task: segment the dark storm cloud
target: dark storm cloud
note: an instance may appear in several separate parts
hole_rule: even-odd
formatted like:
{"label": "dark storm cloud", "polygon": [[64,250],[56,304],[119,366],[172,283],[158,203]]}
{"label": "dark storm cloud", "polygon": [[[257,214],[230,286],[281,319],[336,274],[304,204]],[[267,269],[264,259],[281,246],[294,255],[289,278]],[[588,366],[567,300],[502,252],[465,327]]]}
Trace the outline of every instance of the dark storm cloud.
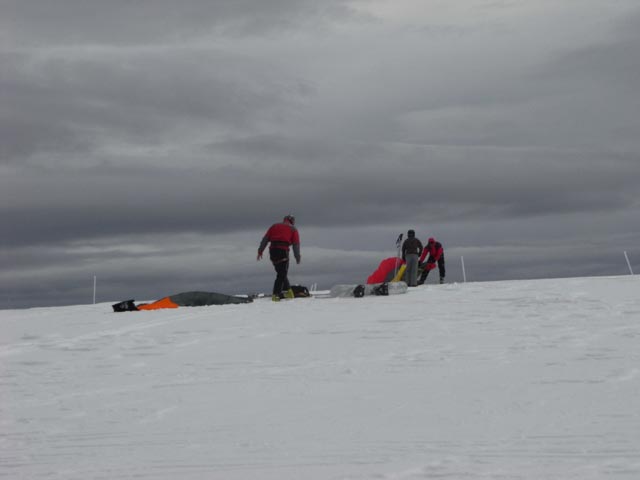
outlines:
{"label": "dark storm cloud", "polygon": [[[600,148],[604,146],[614,152],[634,152],[636,167],[640,159],[640,140],[632,132],[640,128],[640,120],[637,114],[640,104],[640,100],[637,94],[637,86],[640,81],[640,14],[636,12],[615,25],[624,25],[617,38],[563,52],[542,66],[532,79],[548,92],[551,102],[545,107],[539,109],[534,113],[547,116],[545,124],[539,121],[528,125],[536,130],[547,144]],[[525,134],[519,134],[519,140],[524,141]]]}
{"label": "dark storm cloud", "polygon": [[247,127],[272,109],[285,108],[290,99],[295,100],[298,86],[275,78],[269,67],[258,60],[246,62],[214,53],[190,53],[179,57],[174,51],[174,56],[167,58],[159,53],[115,60],[109,55],[98,60],[87,58],[68,60],[34,60],[25,55],[8,55],[0,57],[9,65],[0,76],[0,86],[7,95],[3,95],[3,109],[0,115],[0,131],[4,139],[2,161],[10,164],[21,158],[28,158],[41,151],[49,153],[88,153],[117,137],[126,142],[149,144],[171,140],[171,133],[185,122],[210,124],[219,127]]}
{"label": "dark storm cloud", "polygon": [[333,0],[318,2],[311,0],[270,0],[266,1],[244,0],[184,0],[179,3],[167,0],[112,0],[108,2],[93,2],[81,0],[34,1],[2,0],[0,4],[3,12],[0,29],[11,42],[18,45],[94,43],[124,44],[182,40],[187,37],[209,33],[220,29],[238,34],[259,34],[276,29],[288,28],[307,21],[313,23],[348,15],[350,11],[345,0]]}
{"label": "dark storm cloud", "polygon": [[0,147],[0,164],[17,163],[42,151],[65,153],[71,153],[90,150],[90,142],[74,131],[61,125],[57,125],[51,122],[35,118],[31,119],[0,114],[0,132],[2,136],[2,143]]}
{"label": "dark storm cloud", "polygon": [[615,25],[617,38],[575,49],[562,55],[548,66],[549,73],[572,82],[579,80],[586,84],[606,82],[611,88],[620,89],[628,89],[630,93],[636,92],[637,86],[640,82],[640,54],[638,50],[640,46],[640,8],[618,20]]}
{"label": "dark storm cloud", "polygon": [[607,82],[614,88],[619,89],[623,88],[635,91],[640,80],[640,55],[638,51],[640,44],[640,34],[638,36],[621,40],[610,44],[598,45],[566,54],[556,61],[550,68],[554,75],[565,78],[570,82],[580,78],[584,83]]}
{"label": "dark storm cloud", "polygon": [[[389,152],[371,151],[362,159],[345,162],[343,166],[332,164],[307,165],[304,170],[292,168],[272,171],[273,160],[264,159],[265,166],[187,169],[167,168],[103,168],[42,170],[38,168],[16,174],[6,173],[7,185],[0,194],[2,216],[13,226],[1,241],[6,245],[59,241],[108,235],[154,232],[192,231],[206,233],[250,229],[263,221],[264,213],[294,209],[307,225],[328,226],[339,224],[369,225],[415,218],[415,212],[405,207],[412,204],[421,217],[433,222],[466,218],[516,218],[521,216],[561,214],[589,211],[603,213],[637,206],[636,181],[637,164],[632,159],[600,156],[569,155],[547,152],[541,159],[539,153],[490,151],[475,156],[476,165],[422,150],[393,155],[416,174],[404,179],[397,171],[395,163],[385,161]],[[384,202],[380,202],[380,192],[395,192]],[[402,181],[403,190],[393,191],[397,181]],[[22,192],[29,192],[29,196],[16,203]],[[602,188],[612,189],[608,195],[602,196]],[[246,157],[249,151],[240,149]]]}

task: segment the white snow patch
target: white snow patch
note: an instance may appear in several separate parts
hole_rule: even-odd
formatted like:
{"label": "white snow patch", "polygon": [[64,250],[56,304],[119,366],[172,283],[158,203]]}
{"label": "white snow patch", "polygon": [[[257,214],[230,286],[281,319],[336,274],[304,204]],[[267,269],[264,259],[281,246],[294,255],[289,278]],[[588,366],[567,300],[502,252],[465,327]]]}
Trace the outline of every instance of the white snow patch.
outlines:
{"label": "white snow patch", "polygon": [[146,478],[161,479],[428,479],[640,479],[640,280],[631,276],[422,286],[398,296],[336,299],[305,299],[276,303],[261,299],[252,304],[113,314],[109,304],[0,312],[0,477],[28,479]]}

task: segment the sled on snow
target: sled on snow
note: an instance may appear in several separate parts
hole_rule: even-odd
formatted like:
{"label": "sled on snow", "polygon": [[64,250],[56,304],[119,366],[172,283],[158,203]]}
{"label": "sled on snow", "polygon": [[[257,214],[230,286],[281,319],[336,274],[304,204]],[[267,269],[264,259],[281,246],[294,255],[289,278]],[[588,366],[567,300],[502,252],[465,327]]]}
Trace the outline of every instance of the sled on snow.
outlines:
{"label": "sled on snow", "polygon": [[408,288],[407,283],[400,281],[399,282],[368,284],[354,284],[346,285],[342,284],[333,286],[330,291],[329,297],[338,298],[354,297],[358,298],[366,296],[385,296],[390,295],[403,294],[407,292]]}

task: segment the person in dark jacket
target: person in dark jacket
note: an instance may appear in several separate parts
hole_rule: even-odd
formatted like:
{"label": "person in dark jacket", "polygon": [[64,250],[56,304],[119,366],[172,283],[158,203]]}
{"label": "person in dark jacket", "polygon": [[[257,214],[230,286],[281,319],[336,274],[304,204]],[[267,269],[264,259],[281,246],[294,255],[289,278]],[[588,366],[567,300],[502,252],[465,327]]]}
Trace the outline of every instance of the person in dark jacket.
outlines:
{"label": "person in dark jacket", "polygon": [[407,237],[402,246],[402,258],[406,263],[405,277],[407,285],[411,287],[417,286],[417,275],[419,258],[423,250],[423,246],[419,239],[415,237],[415,231],[410,229],[407,233]]}
{"label": "person in dark jacket", "polygon": [[294,298],[294,293],[290,286],[288,278],[289,258],[290,247],[292,247],[296,263],[300,264],[301,259],[300,250],[300,242],[298,230],[295,226],[295,218],[291,215],[286,215],[281,223],[273,224],[267,231],[261,241],[257,254],[257,261],[261,260],[264,251],[269,243],[269,251],[270,259],[276,271],[276,278],[274,282],[272,298],[273,301],[278,301],[282,298]]}
{"label": "person in dark jacket", "polygon": [[[439,283],[443,285],[445,277],[445,263],[444,252],[442,244],[433,238],[430,237],[420,259],[420,264],[423,269],[420,279],[418,281],[418,285],[424,284],[430,271],[438,267],[440,278]],[[422,263],[426,260],[426,263]]]}

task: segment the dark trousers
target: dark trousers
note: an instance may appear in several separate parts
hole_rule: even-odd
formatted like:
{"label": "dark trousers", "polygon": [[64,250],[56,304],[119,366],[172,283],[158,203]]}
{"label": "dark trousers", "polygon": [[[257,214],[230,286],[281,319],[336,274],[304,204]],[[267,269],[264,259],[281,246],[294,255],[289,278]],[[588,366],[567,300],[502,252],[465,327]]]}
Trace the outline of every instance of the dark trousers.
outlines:
{"label": "dark trousers", "polygon": [[[437,263],[439,271],[440,279],[444,279],[445,277],[445,258],[444,253],[443,253]],[[428,270],[425,265],[425,267],[418,282],[419,285],[423,284],[426,280],[430,270]]]}
{"label": "dark trousers", "polygon": [[287,275],[288,275],[289,259],[288,251],[283,249],[274,249],[270,249],[270,259],[276,271],[276,278],[274,282],[273,291],[273,295],[280,295],[281,292],[288,290],[290,286]]}

